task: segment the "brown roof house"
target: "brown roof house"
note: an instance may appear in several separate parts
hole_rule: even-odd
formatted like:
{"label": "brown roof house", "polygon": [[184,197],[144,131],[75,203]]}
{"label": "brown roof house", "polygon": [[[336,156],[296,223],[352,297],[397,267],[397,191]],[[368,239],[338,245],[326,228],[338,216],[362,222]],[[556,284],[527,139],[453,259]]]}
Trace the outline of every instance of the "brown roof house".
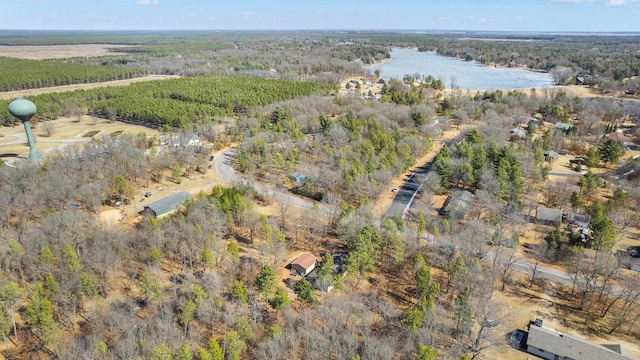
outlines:
{"label": "brown roof house", "polygon": [[299,256],[295,260],[290,263],[290,267],[291,271],[301,276],[305,276],[314,270],[318,259],[313,255],[308,253]]}

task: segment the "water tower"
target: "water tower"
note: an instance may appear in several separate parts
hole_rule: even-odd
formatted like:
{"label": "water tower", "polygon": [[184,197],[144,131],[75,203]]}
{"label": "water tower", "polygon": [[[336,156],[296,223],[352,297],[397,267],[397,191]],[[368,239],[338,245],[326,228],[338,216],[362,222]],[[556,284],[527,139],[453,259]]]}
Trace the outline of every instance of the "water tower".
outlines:
{"label": "water tower", "polygon": [[18,98],[10,103],[8,107],[9,112],[15,117],[23,122],[30,150],[28,158],[30,162],[41,162],[43,159],[41,154],[37,151],[30,126],[30,120],[37,110],[37,109],[34,103],[28,100],[22,98]]}

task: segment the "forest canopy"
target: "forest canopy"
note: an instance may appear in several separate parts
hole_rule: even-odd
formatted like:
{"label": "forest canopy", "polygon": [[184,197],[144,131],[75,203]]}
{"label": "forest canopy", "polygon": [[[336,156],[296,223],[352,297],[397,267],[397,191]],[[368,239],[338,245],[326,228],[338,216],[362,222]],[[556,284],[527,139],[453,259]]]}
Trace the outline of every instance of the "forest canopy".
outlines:
{"label": "forest canopy", "polygon": [[[251,107],[267,105],[275,102],[315,93],[327,94],[335,90],[333,85],[308,82],[240,77],[222,77],[204,76],[206,77],[174,79],[136,83],[126,87],[108,87],[90,90],[80,90],[71,92],[43,94],[30,98],[38,108],[37,119],[56,119],[71,108],[79,108],[84,112],[104,117],[156,127],[162,125],[181,127],[200,121],[207,122],[214,116],[231,115],[244,112]],[[8,112],[7,108],[10,100],[0,101],[0,124],[12,124],[15,120]]]}

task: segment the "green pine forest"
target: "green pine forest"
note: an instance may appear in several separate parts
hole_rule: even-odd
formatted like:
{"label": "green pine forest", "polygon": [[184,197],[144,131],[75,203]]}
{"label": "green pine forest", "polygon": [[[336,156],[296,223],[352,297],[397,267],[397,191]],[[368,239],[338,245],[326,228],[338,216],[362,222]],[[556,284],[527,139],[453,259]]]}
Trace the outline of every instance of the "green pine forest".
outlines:
{"label": "green pine forest", "polygon": [[[126,87],[110,87],[61,93],[50,93],[28,98],[38,107],[37,119],[53,120],[72,109],[79,108],[84,112],[107,118],[114,117],[118,120],[137,123],[155,127],[163,125],[181,128],[193,123],[210,121],[213,116],[224,116],[245,112],[250,108],[314,93],[329,94],[336,88],[332,85],[308,82],[240,77],[220,77],[207,76],[203,77],[175,79],[136,83]],[[0,123],[5,125],[12,124],[15,120],[6,109],[11,100],[2,100],[0,104]]]}

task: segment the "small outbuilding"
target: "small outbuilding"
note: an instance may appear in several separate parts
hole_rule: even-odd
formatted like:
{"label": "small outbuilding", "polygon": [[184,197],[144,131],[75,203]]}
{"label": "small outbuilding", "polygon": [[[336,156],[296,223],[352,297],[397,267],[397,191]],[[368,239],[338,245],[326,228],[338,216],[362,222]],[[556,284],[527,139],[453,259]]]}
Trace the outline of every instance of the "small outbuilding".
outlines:
{"label": "small outbuilding", "polygon": [[314,270],[316,266],[318,260],[313,254],[307,253],[308,254],[303,254],[298,257],[293,261],[290,264],[291,271],[301,276],[305,276]]}
{"label": "small outbuilding", "polygon": [[158,218],[166,215],[174,211],[184,204],[185,200],[190,199],[191,195],[185,191],[181,191],[151,203],[147,204],[144,208],[140,213],[142,215],[146,215],[153,216]]}

